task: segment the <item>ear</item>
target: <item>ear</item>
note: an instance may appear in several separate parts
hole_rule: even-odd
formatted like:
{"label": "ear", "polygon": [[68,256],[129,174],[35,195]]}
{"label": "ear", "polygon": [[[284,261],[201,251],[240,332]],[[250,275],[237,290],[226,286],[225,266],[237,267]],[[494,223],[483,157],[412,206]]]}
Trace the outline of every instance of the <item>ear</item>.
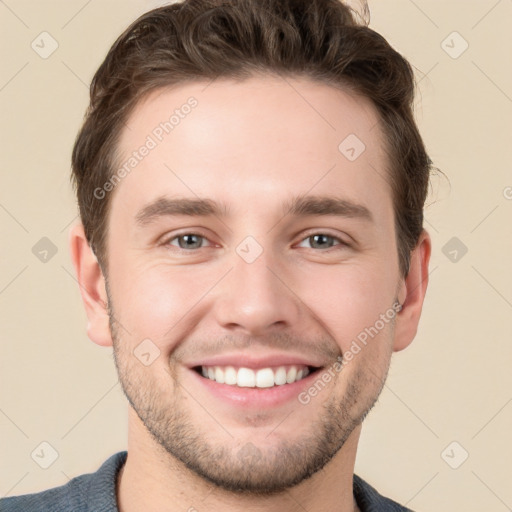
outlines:
{"label": "ear", "polygon": [[107,305],[108,301],[103,273],[96,257],[88,244],[82,223],[71,228],[69,235],[69,245],[72,261],[80,288],[81,295],[88,319],[87,332],[89,338],[94,342],[102,346],[112,346],[112,339],[110,331],[108,311]]}
{"label": "ear", "polygon": [[431,240],[429,234],[423,229],[415,248],[411,253],[409,272],[400,284],[398,296],[399,301],[402,307],[396,318],[395,327],[395,336],[393,350],[398,351],[402,350],[410,344],[416,335],[428,282],[429,275],[428,270],[431,251]]}

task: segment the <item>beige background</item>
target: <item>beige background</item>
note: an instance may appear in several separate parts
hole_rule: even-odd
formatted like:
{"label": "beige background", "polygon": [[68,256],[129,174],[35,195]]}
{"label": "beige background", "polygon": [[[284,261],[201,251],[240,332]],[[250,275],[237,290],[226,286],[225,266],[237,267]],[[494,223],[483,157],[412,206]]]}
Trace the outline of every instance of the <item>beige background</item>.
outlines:
{"label": "beige background", "polygon": [[[434,245],[429,289],[419,334],[409,349],[395,355],[385,392],[365,423],[355,470],[379,490],[418,511],[505,511],[512,508],[512,374],[511,370],[512,256],[512,182],[511,167],[512,87],[511,48],[512,1],[370,0],[373,26],[414,64],[419,82],[418,120],[432,158],[450,179],[435,178],[426,217]],[[88,100],[87,85],[116,36],[133,18],[159,2],[98,0],[35,1],[7,0],[0,2],[1,34],[0,104],[2,110],[0,216],[2,243],[0,285],[1,338],[0,401],[0,496],[33,492],[64,483],[72,476],[95,470],[109,455],[126,447],[126,403],[117,381],[110,350],[98,347],[86,338],[84,314],[67,247],[68,228],[76,219],[75,201],[69,183],[70,151]],[[42,469],[30,456],[46,440],[60,455],[48,469]],[[52,55],[43,60],[30,46],[46,30],[60,45]],[[43,263],[31,250],[43,236],[51,240],[58,252]],[[447,244],[454,236],[469,249],[466,254]],[[470,457],[456,469],[449,467],[460,463],[466,450]],[[466,42],[470,47],[455,59]]]}

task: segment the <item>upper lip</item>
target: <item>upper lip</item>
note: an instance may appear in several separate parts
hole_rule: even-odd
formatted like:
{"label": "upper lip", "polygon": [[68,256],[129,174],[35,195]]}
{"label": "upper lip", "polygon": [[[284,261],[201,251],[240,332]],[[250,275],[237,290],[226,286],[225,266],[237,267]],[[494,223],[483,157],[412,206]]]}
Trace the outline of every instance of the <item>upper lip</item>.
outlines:
{"label": "upper lip", "polygon": [[290,365],[320,367],[324,366],[326,362],[320,362],[317,358],[287,353],[273,353],[262,356],[257,356],[246,353],[228,353],[217,355],[202,359],[197,360],[186,365],[191,368],[202,366],[230,366],[257,369],[271,367],[285,366]]}

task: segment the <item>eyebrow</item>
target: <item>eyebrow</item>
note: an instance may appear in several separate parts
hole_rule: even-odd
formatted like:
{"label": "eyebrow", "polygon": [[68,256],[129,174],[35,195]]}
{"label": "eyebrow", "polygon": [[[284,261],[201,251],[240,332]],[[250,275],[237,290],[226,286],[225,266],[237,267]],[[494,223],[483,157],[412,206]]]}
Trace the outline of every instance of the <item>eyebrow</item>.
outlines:
{"label": "eyebrow", "polygon": [[[160,197],[142,208],[135,216],[136,223],[141,226],[147,225],[161,217],[174,216],[207,216],[226,217],[230,215],[228,205],[205,198],[174,198]],[[331,196],[297,196],[284,204],[285,215],[291,215],[300,217],[309,216],[326,216],[331,215],[352,218],[357,218],[372,222],[373,218],[369,209],[363,205],[355,203],[345,199]]]}
{"label": "eyebrow", "polygon": [[182,215],[189,216],[226,216],[227,212],[227,207],[209,199],[173,198],[161,197],[142,208],[135,217],[136,223],[142,226],[148,224],[161,217]]}
{"label": "eyebrow", "polygon": [[322,216],[332,215],[353,218],[358,218],[369,221],[374,221],[370,211],[366,206],[344,199],[331,196],[298,196],[290,201],[287,205],[286,209],[289,214],[296,216],[318,215]]}

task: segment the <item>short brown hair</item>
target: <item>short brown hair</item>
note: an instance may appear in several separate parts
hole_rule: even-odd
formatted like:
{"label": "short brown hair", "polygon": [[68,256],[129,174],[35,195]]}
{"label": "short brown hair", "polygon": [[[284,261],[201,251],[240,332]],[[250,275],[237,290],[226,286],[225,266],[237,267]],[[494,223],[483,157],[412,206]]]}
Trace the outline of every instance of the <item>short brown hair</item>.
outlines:
{"label": "short brown hair", "polygon": [[338,0],[186,0],[149,11],[134,22],[115,42],[92,80],[90,91],[90,104],[74,146],[72,157],[72,178],[76,189],[80,214],[87,239],[105,273],[107,269],[107,221],[111,194],[98,198],[95,191],[111,178],[115,170],[118,140],[124,123],[142,97],[159,88],[196,80],[214,79],[219,77],[245,79],[258,72],[311,78],[320,82],[352,90],[370,99],[377,109],[385,138],[393,200],[400,271],[404,275],[408,274],[410,253],[417,243],[423,227],[423,208],[427,193],[431,163],[414,120],[413,110],[414,78],[410,64],[350,9]]}

